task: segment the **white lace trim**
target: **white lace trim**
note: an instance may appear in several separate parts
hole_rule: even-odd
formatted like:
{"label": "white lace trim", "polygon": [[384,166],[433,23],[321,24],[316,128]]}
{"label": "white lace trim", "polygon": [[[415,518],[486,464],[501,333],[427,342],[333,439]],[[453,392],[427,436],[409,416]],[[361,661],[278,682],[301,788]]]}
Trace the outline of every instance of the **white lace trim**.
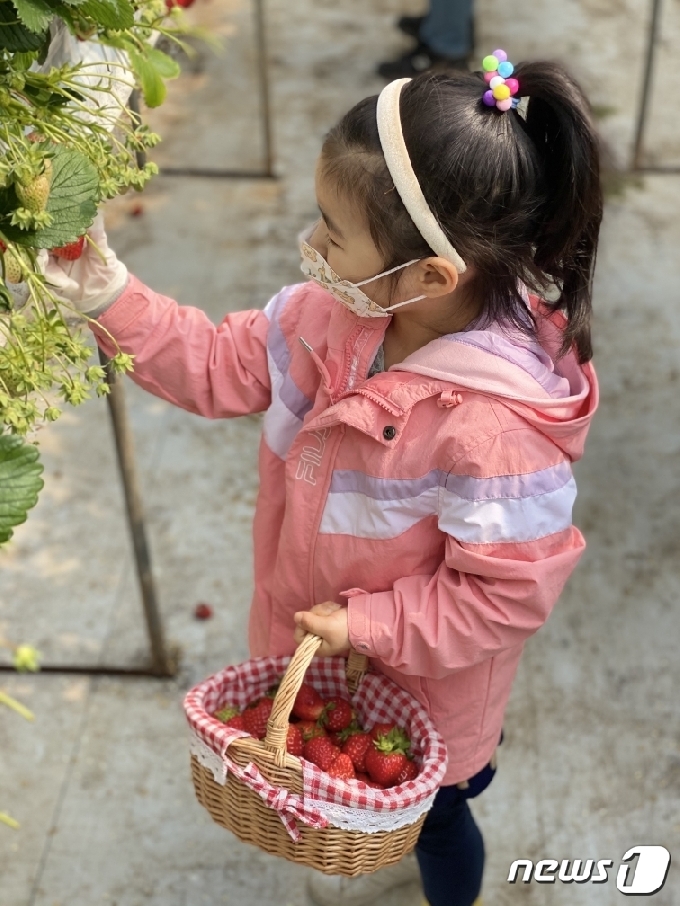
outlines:
{"label": "white lace trim", "polygon": [[378,812],[367,809],[361,809],[346,807],[320,800],[305,798],[305,804],[317,809],[328,819],[329,823],[340,829],[368,833],[375,833],[395,830],[413,824],[432,807],[436,793],[417,805],[400,809],[390,812]]}
{"label": "white lace trim", "polygon": [[194,732],[190,732],[190,753],[195,756],[201,765],[210,770],[216,782],[222,785],[226,785],[227,773],[227,767],[223,759],[218,755],[199,738]]}

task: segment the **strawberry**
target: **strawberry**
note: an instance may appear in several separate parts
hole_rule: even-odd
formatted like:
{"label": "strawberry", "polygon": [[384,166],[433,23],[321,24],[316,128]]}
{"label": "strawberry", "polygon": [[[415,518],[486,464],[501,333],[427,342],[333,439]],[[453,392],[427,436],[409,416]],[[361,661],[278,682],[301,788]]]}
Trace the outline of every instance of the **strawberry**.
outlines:
{"label": "strawberry", "polygon": [[240,730],[244,730],[245,728],[243,717],[237,708],[232,706],[226,706],[214,714],[214,717],[224,723],[228,727]]}
{"label": "strawberry", "polygon": [[[199,603],[195,607],[194,614],[195,619],[202,621],[211,619],[213,615],[213,609],[208,603]],[[57,249],[52,251],[56,253]],[[76,259],[67,259],[71,261]]]}
{"label": "strawberry", "polygon": [[[61,247],[52,248],[52,255],[61,259],[70,261],[79,259],[82,255],[85,241],[85,235],[73,242]],[[198,605],[200,606],[209,607],[209,605]]]}
{"label": "strawberry", "polygon": [[40,213],[45,210],[49,196],[51,183],[52,171],[52,165],[50,159],[44,160],[44,172],[32,180],[27,186],[19,182],[15,183],[16,194],[22,205],[34,214]]}
{"label": "strawberry", "polygon": [[329,777],[346,781],[357,779],[352,761],[347,755],[340,753],[336,757],[328,770]]}
{"label": "strawberry", "polygon": [[372,780],[386,787],[394,785],[408,763],[407,754],[410,744],[404,732],[396,728],[386,734],[381,734],[378,739],[373,741],[373,746],[368,748],[365,758],[366,769]]}
{"label": "strawberry", "polygon": [[395,785],[397,786],[408,781],[412,781],[416,779],[419,773],[418,768],[414,761],[408,760],[402,771],[395,781]]}
{"label": "strawberry", "polygon": [[288,753],[298,757],[302,757],[304,746],[304,739],[298,725],[290,724],[288,728],[286,747]]}
{"label": "strawberry", "polygon": [[377,723],[369,731],[370,736],[375,740],[379,738],[379,736],[389,734],[393,730],[397,728],[395,723]]}
{"label": "strawberry", "polygon": [[369,735],[360,733],[361,734],[355,734],[349,737],[342,747],[342,752],[350,757],[356,770],[360,772],[366,772],[366,767],[365,760],[368,747],[374,742]]}
{"label": "strawberry", "polygon": [[17,253],[12,250],[4,249],[3,262],[4,278],[6,283],[18,284],[23,280],[22,271]]}
{"label": "strawberry", "polygon": [[356,775],[356,780],[360,781],[370,788],[379,789],[386,789],[383,785],[372,780],[368,774],[357,772]]}
{"label": "strawberry", "polygon": [[304,758],[318,766],[324,771],[328,771],[335,759],[340,753],[338,747],[333,745],[328,737],[314,737],[305,743],[303,753]]}
{"label": "strawberry", "polygon": [[303,683],[300,688],[293,705],[292,713],[301,720],[310,720],[317,721],[321,716],[324,710],[324,702],[320,695],[311,685]]}
{"label": "strawberry", "polygon": [[273,705],[273,700],[266,698],[262,698],[252,706],[249,706],[243,713],[244,729],[253,736],[259,739],[264,739],[267,729],[267,725]]}
{"label": "strawberry", "polygon": [[354,717],[352,707],[349,701],[338,697],[338,698],[329,699],[325,704],[321,720],[328,730],[332,732],[339,732],[349,727]]}
{"label": "strawberry", "polygon": [[296,726],[300,731],[303,737],[303,740],[306,742],[315,737],[325,737],[328,735],[323,727],[319,726],[316,721],[308,720],[302,720],[297,723]]}

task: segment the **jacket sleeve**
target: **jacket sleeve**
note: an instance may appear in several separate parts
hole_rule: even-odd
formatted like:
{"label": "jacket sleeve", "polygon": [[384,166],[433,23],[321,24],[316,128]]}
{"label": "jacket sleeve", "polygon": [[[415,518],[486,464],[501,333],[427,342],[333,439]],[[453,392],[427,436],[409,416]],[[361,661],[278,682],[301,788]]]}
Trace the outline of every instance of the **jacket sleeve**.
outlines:
{"label": "jacket sleeve", "polygon": [[101,348],[111,356],[117,351],[111,337],[115,339],[121,350],[134,356],[134,369],[130,378],[149,392],[191,412],[210,418],[222,418],[263,411],[271,404],[271,390],[267,354],[268,317],[266,312],[256,310],[231,313],[216,327],[201,309],[179,305],[173,300],[155,292],[132,276],[125,291],[91,326]]}
{"label": "jacket sleeve", "polygon": [[583,537],[570,521],[575,488],[569,462],[563,459],[530,472],[484,475],[489,463],[518,461],[505,448],[522,446],[521,438],[499,435],[476,449],[473,457],[448,473],[439,491],[438,524],[444,535],[444,558],[433,575],[414,575],[398,579],[391,589],[370,594],[356,588],[348,593],[349,635],[353,647],[402,673],[436,679],[471,666],[523,642],[544,624],[585,547]]}

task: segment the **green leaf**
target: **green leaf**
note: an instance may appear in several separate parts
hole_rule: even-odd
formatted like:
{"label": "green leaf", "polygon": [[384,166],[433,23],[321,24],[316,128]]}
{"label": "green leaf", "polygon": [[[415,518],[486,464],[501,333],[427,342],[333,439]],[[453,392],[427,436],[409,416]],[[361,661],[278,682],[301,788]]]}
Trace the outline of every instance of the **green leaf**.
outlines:
{"label": "green leaf", "polygon": [[46,211],[53,216],[51,225],[38,231],[23,231],[8,224],[2,224],[3,231],[8,238],[18,244],[35,248],[51,248],[64,245],[84,234],[93,221],[97,211],[98,173],[84,155],[72,149],[51,143],[45,143],[44,151],[53,155],[52,160],[53,176]]}
{"label": "green leaf", "polygon": [[39,34],[44,33],[49,25],[54,15],[53,11],[47,3],[43,0],[11,0],[18,11],[19,18],[24,26],[32,32]]}
{"label": "green leaf", "polygon": [[154,67],[162,78],[167,79],[172,79],[177,78],[180,74],[180,67],[178,63],[167,54],[155,48],[148,48],[146,52],[146,56],[148,60]]}
{"label": "green leaf", "polygon": [[79,6],[79,12],[83,15],[94,20],[102,27],[117,30],[132,28],[134,24],[134,10],[129,0],[87,0]]}
{"label": "green leaf", "polygon": [[40,49],[46,41],[46,30],[39,34],[31,31],[19,22],[19,13],[10,2],[0,2],[0,47],[13,53],[24,53]]}
{"label": "green leaf", "polygon": [[14,435],[0,435],[0,544],[7,542],[13,534],[12,528],[26,521],[27,513],[37,502],[39,491],[43,488],[44,482],[40,476],[44,469],[39,460],[39,453],[36,446]]}
{"label": "green leaf", "polygon": [[144,56],[130,49],[129,54],[129,58],[138,79],[139,79],[146,104],[150,107],[158,107],[163,101],[166,94],[166,87],[159,72],[152,62]]}

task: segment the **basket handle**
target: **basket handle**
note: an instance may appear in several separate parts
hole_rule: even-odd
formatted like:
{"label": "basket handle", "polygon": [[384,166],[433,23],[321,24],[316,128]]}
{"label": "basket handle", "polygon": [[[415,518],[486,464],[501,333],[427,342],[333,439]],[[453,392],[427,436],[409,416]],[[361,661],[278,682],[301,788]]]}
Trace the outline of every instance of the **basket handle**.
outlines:
{"label": "basket handle", "polygon": [[[295,652],[279,686],[269,720],[264,745],[276,756],[276,762],[280,767],[285,763],[288,726],[293,704],[303,682],[306,672],[323,640],[314,634],[307,633]],[[348,659],[346,673],[350,692],[354,694],[368,666],[368,658],[351,650]]]}

